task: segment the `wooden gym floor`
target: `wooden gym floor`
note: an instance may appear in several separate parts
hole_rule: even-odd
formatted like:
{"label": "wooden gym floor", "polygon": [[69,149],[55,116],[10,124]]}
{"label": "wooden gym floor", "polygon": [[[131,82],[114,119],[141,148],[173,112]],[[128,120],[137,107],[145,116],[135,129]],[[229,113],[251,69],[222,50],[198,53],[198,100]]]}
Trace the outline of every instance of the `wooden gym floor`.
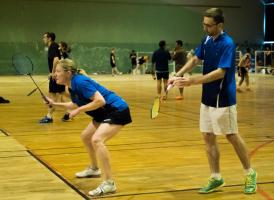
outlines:
{"label": "wooden gym floor", "polygon": [[[246,143],[249,150],[252,164],[258,173],[258,192],[253,195],[243,195],[243,189],[244,178],[242,167],[231,146],[222,135],[218,138],[221,152],[221,171],[227,185],[217,192],[206,195],[197,194],[198,189],[207,182],[209,171],[202,138],[198,126],[201,86],[196,86],[185,89],[185,99],[177,102],[174,98],[177,93],[177,89],[171,90],[167,101],[162,103],[159,116],[155,120],[150,120],[150,109],[156,92],[156,82],[148,75],[125,75],[114,77],[107,75],[91,76],[103,85],[119,94],[129,103],[133,119],[133,123],[123,128],[121,132],[107,144],[111,154],[113,175],[116,181],[118,190],[116,194],[105,196],[104,199],[119,200],[138,200],[155,199],[160,200],[183,199],[196,199],[230,200],[235,199],[270,200],[274,198],[274,76],[252,75],[251,80],[252,92],[237,93],[239,130]],[[34,87],[28,77],[18,76],[1,76],[0,81],[0,95],[10,100],[11,104],[0,104],[0,177],[0,192],[1,200],[21,199],[50,200],[65,200],[89,199],[87,192],[95,187],[101,182],[101,178],[89,179],[78,179],[74,177],[74,173],[85,168],[89,163],[87,154],[80,139],[79,134],[89,122],[90,118],[83,113],[70,122],[62,122],[61,118],[65,111],[59,109],[55,112],[53,124],[40,125],[37,121],[44,116],[47,110],[37,92],[28,97],[26,96]],[[36,76],[34,77],[40,84],[46,80],[46,76]],[[47,83],[41,86],[43,90],[47,92]]]}

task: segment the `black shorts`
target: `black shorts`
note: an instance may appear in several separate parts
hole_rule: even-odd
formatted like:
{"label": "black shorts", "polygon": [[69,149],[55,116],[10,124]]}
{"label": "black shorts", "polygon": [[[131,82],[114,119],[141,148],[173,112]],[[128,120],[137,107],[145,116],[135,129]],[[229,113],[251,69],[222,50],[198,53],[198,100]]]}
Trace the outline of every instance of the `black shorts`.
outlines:
{"label": "black shorts", "polygon": [[158,80],[164,79],[167,80],[169,79],[169,72],[156,72],[157,81]]}
{"label": "black shorts", "polygon": [[94,121],[98,123],[105,123],[121,125],[125,125],[131,123],[132,121],[129,108],[127,108],[121,111],[119,111],[116,109],[112,107],[104,107],[93,111],[89,111],[85,113],[89,115],[90,116],[92,116]]}
{"label": "black shorts", "polygon": [[60,85],[56,83],[56,80],[55,80],[51,78],[50,77],[49,86],[49,92],[52,93],[61,93],[65,91],[65,85]]}
{"label": "black shorts", "polygon": [[245,67],[240,67],[240,72],[242,76],[246,76],[244,75],[247,74],[248,71],[247,70]]}

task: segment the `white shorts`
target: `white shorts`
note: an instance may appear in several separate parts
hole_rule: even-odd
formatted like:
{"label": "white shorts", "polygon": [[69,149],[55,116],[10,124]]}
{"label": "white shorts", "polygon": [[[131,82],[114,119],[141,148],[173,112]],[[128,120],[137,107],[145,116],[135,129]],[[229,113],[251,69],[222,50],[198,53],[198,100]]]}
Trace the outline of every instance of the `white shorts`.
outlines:
{"label": "white shorts", "polygon": [[211,107],[201,104],[200,113],[200,131],[203,133],[214,133],[215,135],[228,134],[238,134],[237,115],[236,105],[231,106],[227,107],[223,107],[219,108]]}

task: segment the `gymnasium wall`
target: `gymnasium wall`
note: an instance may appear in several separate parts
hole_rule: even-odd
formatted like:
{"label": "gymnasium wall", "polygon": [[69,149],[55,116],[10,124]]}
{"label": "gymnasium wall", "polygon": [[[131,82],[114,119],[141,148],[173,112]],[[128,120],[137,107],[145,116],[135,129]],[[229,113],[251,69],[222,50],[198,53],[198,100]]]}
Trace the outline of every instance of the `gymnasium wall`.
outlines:
{"label": "gymnasium wall", "polygon": [[[35,68],[35,74],[44,74],[48,72],[47,61],[46,57],[47,53],[42,42],[42,36],[44,32],[49,31],[55,32],[57,36],[56,41],[66,41],[71,45],[72,49],[71,56],[76,60],[80,67],[86,69],[89,73],[98,72],[110,73],[109,56],[111,47],[116,47],[118,68],[125,73],[130,69],[130,65],[129,54],[132,49],[139,51],[154,51],[158,46],[159,40],[164,39],[168,42],[168,48],[172,49],[176,40],[181,39],[184,41],[186,50],[192,48],[199,43],[203,34],[201,23],[202,21],[202,13],[207,7],[203,5],[198,6],[174,5],[156,3],[152,4],[138,3],[124,3],[117,1],[109,1],[107,4],[105,1],[71,0],[2,0],[0,10],[0,74],[4,75],[15,73],[11,66],[11,58],[14,53],[22,52],[32,58]],[[237,42],[246,40],[259,42],[263,36],[263,31],[256,27],[261,25],[262,12],[258,2],[251,4],[247,7],[237,3],[237,5],[227,6],[223,8],[228,15],[227,26],[226,30],[232,34]],[[254,15],[249,9],[256,9],[256,18]],[[254,31],[249,31],[255,27]]]}

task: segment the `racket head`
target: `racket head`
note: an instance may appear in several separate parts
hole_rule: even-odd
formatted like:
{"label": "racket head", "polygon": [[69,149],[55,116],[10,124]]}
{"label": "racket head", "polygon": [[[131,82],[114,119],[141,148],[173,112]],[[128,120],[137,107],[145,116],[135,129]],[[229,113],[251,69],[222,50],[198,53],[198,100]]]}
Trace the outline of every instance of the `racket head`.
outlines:
{"label": "racket head", "polygon": [[155,97],[153,103],[151,110],[151,119],[154,119],[158,116],[160,108],[160,98],[159,97]]}
{"label": "racket head", "polygon": [[28,56],[24,55],[25,54],[17,53],[19,54],[14,54],[12,57],[12,65],[17,73],[17,74],[22,75],[28,75],[33,73],[33,64],[31,60]]}

